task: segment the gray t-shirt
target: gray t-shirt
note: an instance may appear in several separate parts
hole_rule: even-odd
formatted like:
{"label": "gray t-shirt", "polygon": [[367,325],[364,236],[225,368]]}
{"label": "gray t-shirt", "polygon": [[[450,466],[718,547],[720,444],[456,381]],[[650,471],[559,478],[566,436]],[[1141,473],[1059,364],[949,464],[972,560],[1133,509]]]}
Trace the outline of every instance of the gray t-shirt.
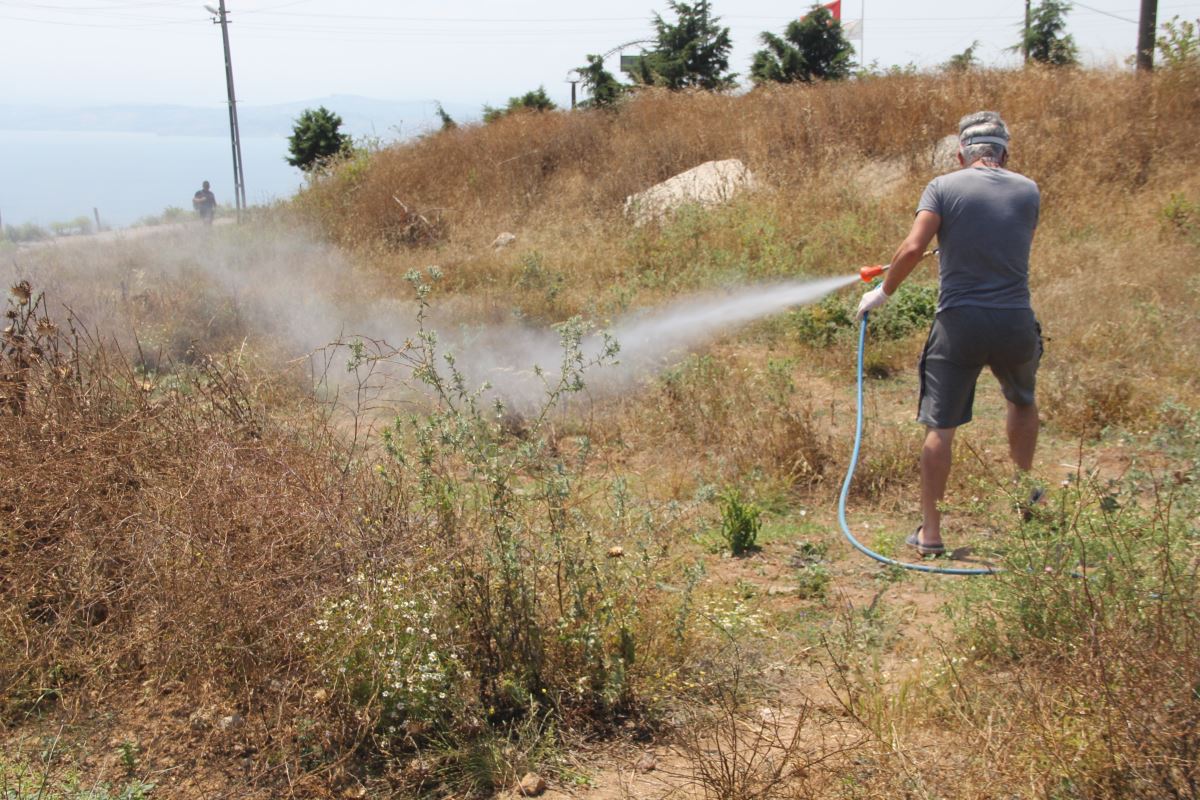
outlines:
{"label": "gray t-shirt", "polygon": [[1028,279],[1030,249],[1039,214],[1040,194],[1035,182],[1015,172],[993,167],[969,167],[937,177],[926,186],[917,209],[934,212],[941,217],[938,238],[940,255],[938,311],[955,306],[973,306],[1000,309],[1027,309],[1031,307]]}

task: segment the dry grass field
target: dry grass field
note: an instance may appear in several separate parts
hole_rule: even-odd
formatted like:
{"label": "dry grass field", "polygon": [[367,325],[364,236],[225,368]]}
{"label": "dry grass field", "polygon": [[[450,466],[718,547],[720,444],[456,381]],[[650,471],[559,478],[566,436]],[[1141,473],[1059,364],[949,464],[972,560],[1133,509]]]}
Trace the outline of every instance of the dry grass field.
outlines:
{"label": "dry grass field", "polygon": [[[290,204],[236,228],[4,252],[13,283],[0,363],[0,798],[509,797],[528,772],[544,777],[550,798],[1188,798],[1200,793],[1200,405],[1196,403],[1200,332],[1200,170],[1191,125],[1200,115],[1200,72],[1176,68],[1145,78],[1111,71],[1027,71],[883,77],[738,95],[641,93],[616,110],[518,114],[357,155],[322,174]],[[1034,304],[1048,339],[1039,385],[1044,428],[1035,472],[1050,498],[1027,523],[1012,508],[1021,491],[1006,466],[1000,393],[983,377],[974,421],[960,437],[947,505],[947,538],[1008,571],[970,580],[912,574],[863,559],[842,540],[833,509],[853,435],[856,289],[706,339],[633,387],[600,392],[606,354],[587,349],[586,333],[633,313],[749,284],[840,275],[889,258],[933,169],[932,148],[967,111],[997,108],[1013,128],[1012,167],[1040,183],[1044,204],[1031,267]],[[930,317],[936,274],[928,263],[872,323],[867,356],[866,445],[851,500],[852,525],[873,549],[897,556],[917,517],[916,361]],[[620,213],[625,197],[706,160],[741,158],[761,185],[718,209],[687,208],[660,222],[634,228]],[[468,367],[471,342],[542,336],[554,326],[562,349],[533,408],[497,406]]]}

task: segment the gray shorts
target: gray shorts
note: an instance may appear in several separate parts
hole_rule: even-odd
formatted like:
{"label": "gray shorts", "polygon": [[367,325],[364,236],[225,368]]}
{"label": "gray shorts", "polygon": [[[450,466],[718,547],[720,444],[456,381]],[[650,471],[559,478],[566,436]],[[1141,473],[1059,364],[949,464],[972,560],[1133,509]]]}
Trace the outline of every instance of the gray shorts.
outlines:
{"label": "gray shorts", "polygon": [[1040,326],[1031,309],[993,309],[970,306],[956,306],[937,313],[919,363],[920,387],[918,422],[932,428],[953,428],[971,421],[976,381],[983,367],[988,366],[999,381],[1005,398],[1018,406],[1028,406],[1034,403],[1037,370],[1043,350]]}

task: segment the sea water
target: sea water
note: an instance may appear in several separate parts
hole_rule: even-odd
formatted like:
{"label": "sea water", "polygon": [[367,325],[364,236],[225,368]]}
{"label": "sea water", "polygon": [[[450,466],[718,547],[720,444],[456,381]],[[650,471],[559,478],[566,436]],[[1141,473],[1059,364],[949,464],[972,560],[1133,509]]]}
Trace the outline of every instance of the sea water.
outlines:
{"label": "sea water", "polygon": [[[233,206],[232,149],[228,137],[168,136],[140,133],[14,131],[0,129],[0,218],[6,226],[33,223],[44,226],[85,216],[91,219],[96,208],[105,227],[125,227],[146,216],[159,214],[167,207],[190,209],[192,196],[204,180],[209,180],[220,204]],[[303,183],[302,173],[284,162],[288,151],[286,136],[272,137],[243,137],[242,144],[247,200],[254,205],[291,196]]]}

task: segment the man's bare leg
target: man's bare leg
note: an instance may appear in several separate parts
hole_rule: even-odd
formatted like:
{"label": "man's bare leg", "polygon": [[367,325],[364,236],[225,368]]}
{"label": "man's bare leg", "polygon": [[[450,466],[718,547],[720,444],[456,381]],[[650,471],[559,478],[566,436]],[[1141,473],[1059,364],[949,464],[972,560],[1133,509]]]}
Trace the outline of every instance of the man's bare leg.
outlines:
{"label": "man's bare leg", "polygon": [[1007,410],[1006,429],[1011,458],[1020,471],[1027,472],[1031,470],[1039,432],[1039,416],[1036,403],[1021,407],[1009,401]]}
{"label": "man's bare leg", "polygon": [[938,506],[944,496],[952,461],[952,443],[956,428],[928,428],[921,455],[921,506],[923,518],[923,526],[920,538],[921,545],[932,546],[941,543],[940,525],[941,513]]}

